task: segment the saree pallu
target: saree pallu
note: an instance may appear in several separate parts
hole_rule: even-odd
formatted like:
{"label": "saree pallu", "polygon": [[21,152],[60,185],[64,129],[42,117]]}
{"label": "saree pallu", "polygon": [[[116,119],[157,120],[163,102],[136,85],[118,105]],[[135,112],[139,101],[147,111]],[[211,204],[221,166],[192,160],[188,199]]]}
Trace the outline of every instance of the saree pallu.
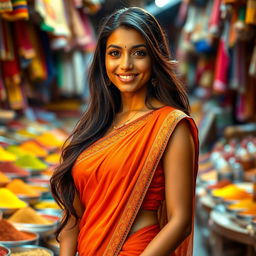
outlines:
{"label": "saree pallu", "polygon": [[[95,142],[80,155],[74,165],[72,172],[75,185],[85,210],[80,222],[80,231],[78,237],[78,248],[79,256],[114,256],[121,255],[129,245],[128,243],[136,238],[136,234],[126,239],[145,196],[160,160],[164,152],[169,139],[177,124],[184,118],[188,121],[194,141],[196,155],[193,181],[195,186],[197,170],[198,145],[197,130],[193,120],[188,116],[182,112],[171,107],[167,106],[152,111],[133,121]],[[191,234],[177,249],[173,255],[178,256],[191,256],[193,247],[193,235]],[[159,222],[160,229],[167,223],[166,206],[164,200],[158,210]],[[126,255],[137,255],[130,253],[126,251]]]}

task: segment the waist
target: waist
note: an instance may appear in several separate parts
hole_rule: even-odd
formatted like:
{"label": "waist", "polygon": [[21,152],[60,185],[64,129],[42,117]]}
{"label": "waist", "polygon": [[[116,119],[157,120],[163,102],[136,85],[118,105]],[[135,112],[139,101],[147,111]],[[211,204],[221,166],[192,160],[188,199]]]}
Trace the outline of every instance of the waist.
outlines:
{"label": "waist", "polygon": [[153,225],[158,224],[157,211],[154,211],[141,209],[138,213],[135,219],[128,236],[129,236],[141,229],[145,227]]}

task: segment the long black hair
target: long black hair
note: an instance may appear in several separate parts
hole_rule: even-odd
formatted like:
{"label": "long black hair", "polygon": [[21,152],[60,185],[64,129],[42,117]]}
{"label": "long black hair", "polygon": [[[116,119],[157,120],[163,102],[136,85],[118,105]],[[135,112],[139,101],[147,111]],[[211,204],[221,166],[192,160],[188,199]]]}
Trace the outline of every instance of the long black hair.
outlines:
{"label": "long black hair", "polygon": [[65,211],[61,224],[57,232],[58,235],[72,215],[78,220],[78,216],[73,205],[74,198],[76,190],[72,176],[72,167],[79,154],[93,143],[102,137],[110,127],[116,114],[121,110],[121,98],[118,89],[113,85],[108,86],[108,79],[105,66],[105,61],[106,43],[108,38],[114,30],[122,26],[130,29],[134,29],[140,33],[145,39],[148,51],[152,61],[152,78],[158,86],[154,86],[150,81],[147,86],[146,104],[149,108],[153,108],[150,104],[150,100],[154,98],[166,105],[174,107],[183,111],[188,114],[189,110],[189,103],[186,93],[175,72],[175,64],[171,59],[170,53],[166,36],[160,25],[154,17],[142,8],[132,7],[118,10],[105,19],[99,31],[99,35],[92,63],[90,67],[88,80],[90,92],[90,101],[87,109],[74,129],[63,148],[61,162],[56,169],[50,181],[52,194],[56,201]]}

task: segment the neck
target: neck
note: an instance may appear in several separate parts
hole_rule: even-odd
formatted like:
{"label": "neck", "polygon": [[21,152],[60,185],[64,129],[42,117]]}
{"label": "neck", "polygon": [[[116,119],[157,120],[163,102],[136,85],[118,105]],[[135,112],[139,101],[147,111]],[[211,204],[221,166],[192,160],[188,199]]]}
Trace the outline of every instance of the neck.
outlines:
{"label": "neck", "polygon": [[148,109],[145,104],[145,101],[146,95],[142,95],[137,93],[133,94],[123,94],[121,95],[122,101],[122,107],[121,112],[127,113],[125,112],[139,111]]}

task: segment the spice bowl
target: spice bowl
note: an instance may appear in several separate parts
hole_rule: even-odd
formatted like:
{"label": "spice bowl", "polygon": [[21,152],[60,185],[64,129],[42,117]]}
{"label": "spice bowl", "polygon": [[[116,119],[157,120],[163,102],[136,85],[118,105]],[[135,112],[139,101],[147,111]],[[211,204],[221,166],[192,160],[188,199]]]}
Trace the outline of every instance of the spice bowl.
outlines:
{"label": "spice bowl", "polygon": [[55,255],[59,255],[60,250],[59,243],[57,242],[55,237],[52,237],[46,240],[45,241],[45,246],[54,252]]}
{"label": "spice bowl", "polygon": [[11,254],[11,253],[10,249],[2,245],[0,245],[0,252],[1,254],[0,255],[6,256],[10,256]]}
{"label": "spice bowl", "polygon": [[[28,256],[35,256],[39,255],[44,256],[54,256],[54,253],[50,249],[43,247],[35,245],[26,245],[17,247],[11,249],[11,252],[12,254],[17,253],[22,253],[26,252],[26,254]],[[21,254],[24,255],[26,255],[25,254]]]}
{"label": "spice bowl", "polygon": [[21,195],[17,195],[19,199],[24,201],[28,203],[30,205],[36,204],[36,203],[40,201],[41,197],[41,196],[40,194],[33,196],[23,195],[19,194]]}
{"label": "spice bowl", "polygon": [[[22,208],[6,208],[0,207],[0,211],[2,212],[3,216],[8,216],[12,214],[16,211]],[[25,208],[27,206],[26,204]]]}
{"label": "spice bowl", "polygon": [[0,241],[0,244],[9,248],[17,247],[25,245],[29,245],[30,244],[35,245],[37,244],[39,239],[39,235],[35,232],[20,230],[21,231],[31,236],[31,238],[30,239],[14,241]]}
{"label": "spice bowl", "polygon": [[42,216],[43,217],[47,218],[47,219],[52,221],[52,223],[48,224],[34,224],[22,223],[18,223],[12,222],[13,225],[19,230],[25,230],[31,232],[36,232],[39,236],[39,238],[43,238],[47,237],[55,232],[58,226],[60,218],[59,216],[52,215],[48,215],[40,213]]}

